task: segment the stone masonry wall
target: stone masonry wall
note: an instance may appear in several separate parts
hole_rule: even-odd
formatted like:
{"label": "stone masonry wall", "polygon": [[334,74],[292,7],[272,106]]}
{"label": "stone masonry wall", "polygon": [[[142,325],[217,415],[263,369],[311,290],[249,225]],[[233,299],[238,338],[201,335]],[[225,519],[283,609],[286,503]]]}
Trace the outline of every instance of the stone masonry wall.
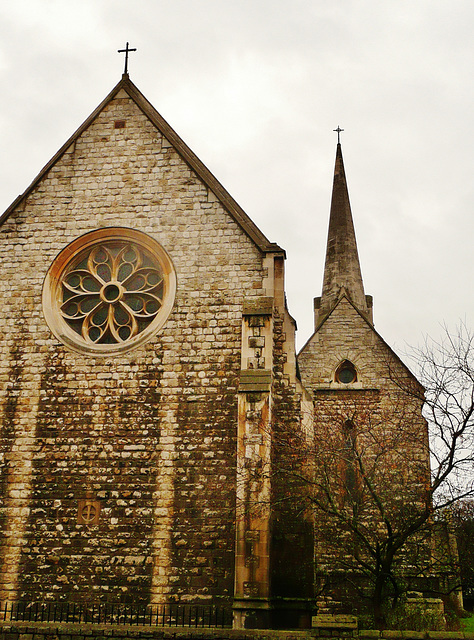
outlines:
{"label": "stone masonry wall", "polygon": [[[0,522],[3,532],[0,544],[0,599],[92,601],[163,601],[171,599],[219,599],[230,602],[233,586],[235,475],[236,393],[240,366],[241,305],[243,297],[264,296],[262,257],[256,247],[127,95],[122,91],[109,103],[0,229],[2,256],[0,286]],[[126,354],[110,357],[93,357],[70,352],[52,337],[44,319],[41,300],[43,280],[54,257],[75,238],[89,231],[106,226],[130,227],[148,234],[162,244],[174,263],[178,284],[174,308],[163,328],[147,343]],[[78,505],[87,503],[101,511],[97,524],[88,525],[78,522]],[[116,120],[126,124],[115,129]]]}
{"label": "stone masonry wall", "polygon": [[[313,394],[316,405],[318,398],[326,394],[333,399],[334,411],[342,416],[339,398],[344,393],[345,418],[350,418],[351,411],[356,411],[358,407],[367,414],[371,411],[366,401],[369,392],[378,396],[377,403],[384,414],[410,422],[414,441],[419,446],[416,452],[416,460],[429,469],[427,430],[426,423],[421,414],[421,388],[407,369],[376,332],[357,312],[347,299],[343,298],[320,328],[309,340],[297,356],[303,384]],[[346,385],[335,381],[335,371],[344,360],[348,360],[355,366],[357,373],[357,382]],[[366,398],[360,403],[356,398]]]}
{"label": "stone masonry wall", "polygon": [[407,376],[406,371],[400,363],[395,360],[388,347],[372,328],[353,307],[344,296],[319,329],[307,342],[299,354],[298,358],[303,384],[309,389],[333,387],[338,388],[334,381],[334,374],[338,365],[346,359],[354,363],[357,369],[360,386],[367,388],[394,388],[394,383],[390,378],[388,366],[396,367],[393,373],[402,376]]}
{"label": "stone masonry wall", "polygon": [[[274,400],[272,432],[273,443],[272,458],[272,550],[271,554],[272,574],[272,593],[275,598],[288,598],[306,600],[306,604],[301,607],[310,616],[313,593],[314,567],[314,534],[310,508],[307,499],[308,486],[301,485],[302,470],[309,465],[308,452],[309,440],[304,430],[305,414],[309,409],[302,401],[304,391],[298,381],[285,374],[285,364],[287,360],[287,350],[286,341],[291,337],[286,335],[289,328],[285,326],[283,314],[275,317],[274,368],[273,396]],[[286,622],[291,619],[287,612]]]}
{"label": "stone masonry wall", "polygon": [[[382,541],[387,533],[374,498],[369,495],[351,446],[362,458],[365,476],[374,488],[395,531],[418,503],[422,507],[429,476],[428,435],[426,422],[422,416],[420,397],[412,396],[407,390],[420,392],[420,388],[407,370],[373,329],[356,311],[347,299],[343,298],[320,328],[305,346],[298,357],[303,382],[313,393],[314,400],[316,467],[324,480],[324,487],[341,512],[366,523],[366,536],[374,547],[379,536]],[[356,556],[364,557],[364,547],[349,525],[345,527],[339,519],[315,512],[316,573],[321,577],[317,588],[324,591],[319,603],[321,612],[352,612],[351,603],[356,593],[352,583],[361,571]],[[403,550],[404,575],[417,574],[429,565],[431,549],[429,536],[421,540],[415,536]],[[357,370],[357,381],[346,385],[335,380],[335,371],[344,360],[350,361]]]}
{"label": "stone masonry wall", "polygon": [[159,628],[136,626],[114,626],[65,624],[59,625],[31,624],[8,624],[0,625],[0,640],[99,640],[104,637],[113,640],[125,640],[129,638],[152,640],[172,639],[191,640],[302,640],[313,637],[311,633],[307,631],[242,630],[203,628],[198,629],[178,627]]}
{"label": "stone masonry wall", "polygon": [[131,627],[120,627],[95,625],[14,623],[5,623],[0,626],[0,640],[94,640],[104,638],[112,640],[135,638],[151,640],[171,639],[194,640],[300,640],[321,637],[336,639],[355,638],[362,640],[435,640],[474,640],[474,634],[466,632],[405,631],[347,630],[334,629],[292,630],[248,630],[169,628]]}

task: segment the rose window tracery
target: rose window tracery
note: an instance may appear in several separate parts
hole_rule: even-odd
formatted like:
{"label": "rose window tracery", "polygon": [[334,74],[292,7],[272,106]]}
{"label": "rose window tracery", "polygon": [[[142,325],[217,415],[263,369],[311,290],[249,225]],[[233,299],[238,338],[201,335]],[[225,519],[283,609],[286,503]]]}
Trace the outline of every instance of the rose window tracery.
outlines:
{"label": "rose window tracery", "polygon": [[63,302],[59,310],[68,324],[88,342],[108,344],[124,342],[141,332],[154,318],[162,306],[163,298],[163,273],[142,248],[130,243],[100,244],[87,251],[69,271],[62,282],[63,292]]}
{"label": "rose window tracery", "polygon": [[[89,351],[110,352],[135,343],[149,335],[164,322],[173,304],[175,284],[174,272],[169,258],[160,245],[144,234],[130,230],[115,229],[93,232],[76,241],[60,254],[48,274],[43,294],[45,315],[53,332],[71,346],[78,347],[87,346]],[[60,326],[53,314],[55,305],[60,319]]]}

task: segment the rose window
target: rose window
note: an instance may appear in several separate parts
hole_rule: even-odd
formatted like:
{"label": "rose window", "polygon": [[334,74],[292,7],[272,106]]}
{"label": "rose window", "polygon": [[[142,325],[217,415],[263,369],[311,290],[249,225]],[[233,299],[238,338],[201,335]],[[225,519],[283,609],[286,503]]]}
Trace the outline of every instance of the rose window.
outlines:
{"label": "rose window", "polygon": [[138,334],[150,324],[162,306],[163,292],[163,275],[161,270],[145,252],[135,245],[127,243],[115,243],[109,245],[105,244],[96,246],[86,251],[63,279],[63,303],[60,308],[60,312],[68,324],[88,342],[110,344],[124,342]]}
{"label": "rose window", "polygon": [[[122,229],[108,230],[104,229],[85,236],[74,242],[59,255],[48,274],[49,286],[45,285],[44,301],[56,306],[57,315],[53,318],[48,306],[44,305],[46,318],[53,332],[70,346],[88,351],[103,352],[123,351],[151,335],[152,331],[162,325],[170,310],[174,299],[175,280],[171,262],[161,246],[143,233]],[[64,253],[66,259],[60,260]]]}

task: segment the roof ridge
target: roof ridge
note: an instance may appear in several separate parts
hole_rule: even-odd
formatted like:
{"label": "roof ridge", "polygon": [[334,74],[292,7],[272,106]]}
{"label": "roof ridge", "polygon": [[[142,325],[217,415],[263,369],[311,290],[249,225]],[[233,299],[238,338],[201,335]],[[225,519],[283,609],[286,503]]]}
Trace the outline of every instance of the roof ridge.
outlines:
{"label": "roof ridge", "polygon": [[284,253],[284,251],[278,244],[270,242],[263,233],[211,172],[145,97],[131,80],[127,74],[123,74],[121,79],[101,102],[41,170],[23,193],[19,195],[0,217],[0,226],[4,223],[11,214],[32,191],[67,150],[90,125],[110,101],[123,89],[160,132],[167,138],[182,158],[216,196],[228,213],[257,246],[264,253],[273,252]]}

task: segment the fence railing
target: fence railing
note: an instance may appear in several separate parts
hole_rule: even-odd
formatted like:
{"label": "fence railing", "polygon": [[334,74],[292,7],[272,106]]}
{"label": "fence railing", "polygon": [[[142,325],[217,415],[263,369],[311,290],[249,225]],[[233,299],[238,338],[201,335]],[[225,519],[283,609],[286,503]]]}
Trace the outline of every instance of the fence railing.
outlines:
{"label": "fence railing", "polygon": [[220,628],[232,626],[232,613],[230,609],[220,605],[205,605],[172,603],[156,605],[134,604],[95,604],[90,605],[61,602],[57,603],[51,602],[44,603],[6,602],[0,604],[0,622],[11,622],[15,621],[30,622],[78,623],[128,625],[140,625],[164,627],[177,626],[202,628],[207,627],[216,627]]}

